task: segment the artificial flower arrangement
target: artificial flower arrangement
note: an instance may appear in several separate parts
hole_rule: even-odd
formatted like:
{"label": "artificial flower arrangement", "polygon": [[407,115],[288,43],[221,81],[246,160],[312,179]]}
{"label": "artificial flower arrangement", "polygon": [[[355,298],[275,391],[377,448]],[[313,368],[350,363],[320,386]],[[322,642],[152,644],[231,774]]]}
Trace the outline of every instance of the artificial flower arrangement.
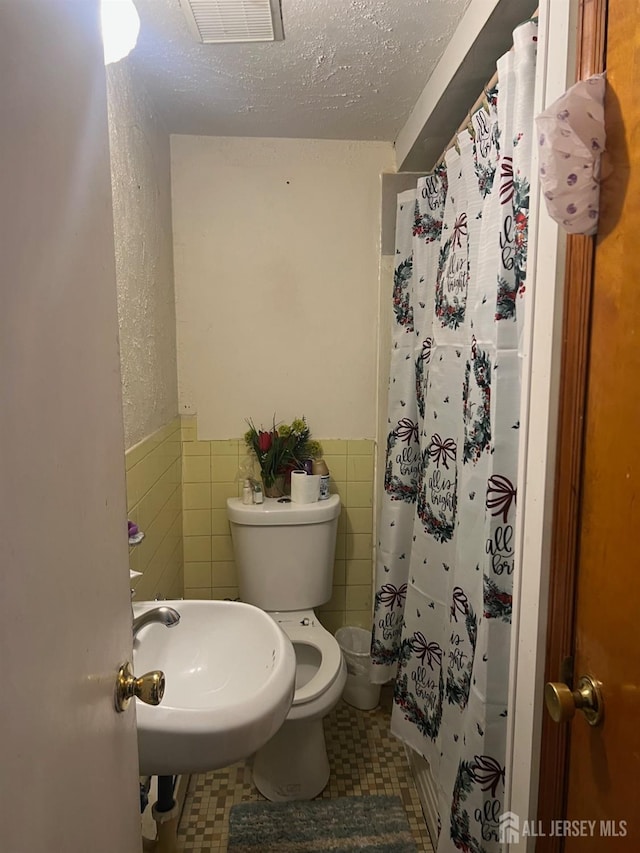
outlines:
{"label": "artificial flower arrangement", "polygon": [[276,481],[280,478],[284,478],[294,470],[303,468],[306,460],[317,459],[322,456],[322,448],[320,442],[312,439],[305,417],[294,419],[290,425],[284,423],[276,425],[274,418],[271,430],[257,429],[252,420],[247,418],[249,428],[244,437],[246,445],[259,464],[261,477],[266,494],[276,487]]}

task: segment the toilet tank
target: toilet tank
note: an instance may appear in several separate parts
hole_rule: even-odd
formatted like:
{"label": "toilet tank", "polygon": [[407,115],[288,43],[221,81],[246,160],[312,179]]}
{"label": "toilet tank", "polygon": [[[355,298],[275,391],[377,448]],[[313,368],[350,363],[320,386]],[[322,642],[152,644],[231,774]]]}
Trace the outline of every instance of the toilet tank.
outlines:
{"label": "toilet tank", "polygon": [[230,524],[241,599],[266,611],[282,611],[312,609],[328,601],[332,592],[336,537],[340,505],[340,497],[332,494],[329,499],[309,504],[281,503],[276,499],[266,499],[262,505],[243,505],[240,498],[227,499],[227,508]]}

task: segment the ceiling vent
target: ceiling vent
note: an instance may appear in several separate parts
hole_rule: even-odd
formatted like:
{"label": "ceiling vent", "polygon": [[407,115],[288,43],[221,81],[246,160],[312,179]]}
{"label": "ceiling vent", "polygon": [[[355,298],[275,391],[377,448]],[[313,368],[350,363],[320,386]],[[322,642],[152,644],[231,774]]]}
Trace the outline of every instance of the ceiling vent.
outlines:
{"label": "ceiling vent", "polygon": [[200,43],[229,43],[278,41],[284,39],[280,0],[179,0],[192,34]]}

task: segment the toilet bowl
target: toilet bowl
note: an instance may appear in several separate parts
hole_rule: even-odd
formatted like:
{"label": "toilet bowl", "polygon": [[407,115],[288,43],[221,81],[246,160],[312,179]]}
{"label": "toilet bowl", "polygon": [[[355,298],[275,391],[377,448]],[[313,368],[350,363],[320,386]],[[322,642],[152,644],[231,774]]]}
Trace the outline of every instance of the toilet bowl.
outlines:
{"label": "toilet bowl", "polygon": [[324,735],[323,719],[340,699],[346,682],[347,673],[341,650],[336,640],[318,621],[315,613],[311,610],[285,613],[270,613],[289,637],[296,653],[296,685],[292,706],[283,725],[270,741],[255,754],[253,768],[253,780],[258,789],[268,800],[279,801],[314,798],[324,789],[329,779],[330,771]]}
{"label": "toilet bowl", "polygon": [[340,504],[339,495],[330,495],[328,499],[310,504],[299,504],[267,497],[260,505],[244,505],[239,498],[228,498],[227,505],[241,600],[264,609],[290,637],[296,653],[296,688],[292,706],[284,724],[271,740],[255,755],[253,770],[254,782],[263,795],[271,800],[311,799],[319,794],[327,784],[330,774],[323,729],[323,718],[339,700],[346,682],[346,668],[338,642],[318,621],[314,609],[330,600],[333,587],[333,571]]}

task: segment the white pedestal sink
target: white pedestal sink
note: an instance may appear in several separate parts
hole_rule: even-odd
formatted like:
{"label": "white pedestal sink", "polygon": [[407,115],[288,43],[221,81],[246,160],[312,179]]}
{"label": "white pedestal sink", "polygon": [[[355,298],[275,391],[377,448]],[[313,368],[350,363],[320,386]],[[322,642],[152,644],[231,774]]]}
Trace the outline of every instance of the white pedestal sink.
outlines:
{"label": "white pedestal sink", "polygon": [[136,701],[140,775],[167,775],[202,772],[224,767],[249,756],[266,743],[282,725],[290,709],[295,687],[296,660],[292,644],[274,620],[263,611],[251,605],[237,602],[200,600],[133,603],[135,616],[161,605],[174,608],[181,616],[179,623],[171,627],[155,623],[145,625],[134,640],[133,667],[137,674],[158,668],[166,674],[166,690],[161,704],[155,707]]}

